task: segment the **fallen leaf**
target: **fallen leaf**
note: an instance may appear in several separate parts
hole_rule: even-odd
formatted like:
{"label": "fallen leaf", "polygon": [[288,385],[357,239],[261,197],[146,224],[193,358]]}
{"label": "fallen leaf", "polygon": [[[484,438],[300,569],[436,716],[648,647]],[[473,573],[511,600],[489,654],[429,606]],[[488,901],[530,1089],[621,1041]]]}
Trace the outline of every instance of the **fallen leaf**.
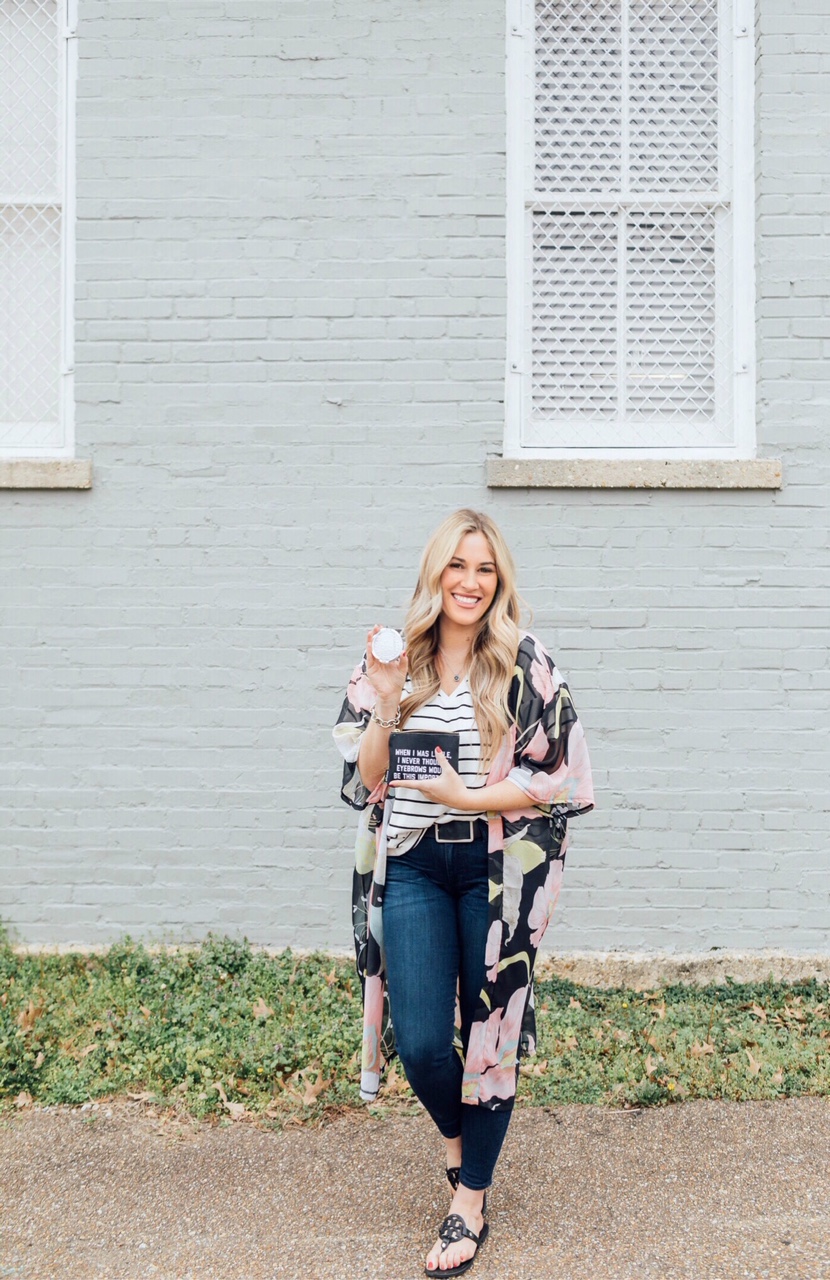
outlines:
{"label": "fallen leaf", "polygon": [[713,1045],[709,1042],[698,1043],[696,1040],[691,1046],[689,1051],[693,1057],[698,1058],[708,1054],[714,1054],[715,1050]]}
{"label": "fallen leaf", "polygon": [[253,1007],[253,1017],[264,1020],[272,1016],[274,1011],[267,1004],[262,997],[259,997]]}
{"label": "fallen leaf", "polygon": [[784,1080],[784,1074],[783,1070],[779,1068],[773,1075],[771,1078],[773,1083],[777,1085],[781,1085]]}
{"label": "fallen leaf", "polygon": [[577,1036],[571,1035],[565,1038],[562,1042],[564,1049],[576,1049],[578,1046]]}
{"label": "fallen leaf", "polygon": [[663,1060],[663,1059],[658,1056],[656,1057],[651,1054],[648,1054],[646,1059],[645,1066],[646,1072],[649,1076],[653,1075],[656,1069]]}
{"label": "fallen leaf", "polygon": [[656,1000],[660,998],[663,992],[659,990],[652,993],[644,993],[643,998],[645,1000]]}
{"label": "fallen leaf", "polygon": [[21,1029],[25,1032],[31,1029],[39,1016],[43,1013],[44,1006],[35,1006],[34,1002],[30,1000],[26,1009],[21,1011],[16,1020]]}
{"label": "fallen leaf", "polygon": [[141,1005],[140,1010],[144,1017],[148,1019],[152,1016],[152,1012],[150,1008],[145,1005]]}
{"label": "fallen leaf", "polygon": [[762,1021],[766,1023],[767,1019],[767,1015],[765,1010],[761,1006],[755,1003],[750,1006],[751,1012]]}
{"label": "fallen leaf", "polygon": [[[142,1102],[150,1102],[154,1100],[155,1094],[149,1091],[137,1092],[139,1093],[129,1092],[128,1091],[127,1096],[130,1100]],[[206,1098],[207,1094],[199,1096]]]}
{"label": "fallen leaf", "polygon": [[536,1077],[541,1077],[546,1073],[548,1065],[548,1060],[542,1060],[544,1061],[535,1063],[532,1068],[532,1075]]}
{"label": "fallen leaf", "polygon": [[[398,1072],[393,1065],[388,1071],[384,1079],[384,1094],[399,1095],[409,1092],[409,1086],[404,1076]],[[313,1103],[314,1098],[310,1099]]]}
{"label": "fallen leaf", "polygon": [[755,1076],[761,1071],[761,1062],[753,1056],[748,1046],[745,1051],[749,1061],[749,1065],[748,1070],[751,1075]]}
{"label": "fallen leaf", "polygon": [[576,998],[572,996],[569,1000],[569,1007],[574,1008],[581,1009],[582,1007],[581,1002]]}
{"label": "fallen leaf", "polygon": [[331,971],[325,976],[325,982],[329,987],[333,986],[336,981],[337,977],[336,967],[333,967]]}
{"label": "fallen leaf", "polygon": [[247,1110],[244,1104],[230,1101],[228,1099],[224,1089],[220,1083],[215,1082],[213,1086],[219,1094],[221,1102],[233,1120],[241,1119],[247,1115]]}
{"label": "fallen leaf", "polygon": [[81,1060],[87,1056],[91,1053],[94,1052],[97,1046],[94,1044],[90,1044],[80,1051],[78,1055],[78,1060]]}
{"label": "fallen leaf", "polygon": [[604,1038],[604,1034],[601,1028],[597,1026],[595,1026],[592,1033],[595,1038],[600,1041]]}
{"label": "fallen leaf", "polygon": [[613,1031],[613,1038],[620,1042],[625,1042],[630,1039],[630,1035],[629,1031],[617,1028]]}
{"label": "fallen leaf", "polygon": [[645,1037],[647,1042],[650,1046],[656,1050],[659,1050],[660,1046],[656,1038],[653,1033],[651,1033]]}
{"label": "fallen leaf", "polygon": [[30,1107],[34,1101],[32,1097],[27,1091],[21,1091],[15,1099],[15,1106],[19,1109]]}
{"label": "fallen leaf", "polygon": [[312,1106],[320,1093],[327,1087],[330,1082],[324,1079],[320,1071],[315,1082],[307,1081],[302,1100],[305,1106]]}
{"label": "fallen leaf", "polygon": [[654,1005],[654,1012],[659,1019],[664,1019],[666,1015],[666,1010],[665,1001],[659,1005]]}
{"label": "fallen leaf", "polygon": [[34,1066],[37,1069],[42,1066],[45,1059],[45,1055],[43,1051],[40,1051],[37,1056],[35,1061]]}

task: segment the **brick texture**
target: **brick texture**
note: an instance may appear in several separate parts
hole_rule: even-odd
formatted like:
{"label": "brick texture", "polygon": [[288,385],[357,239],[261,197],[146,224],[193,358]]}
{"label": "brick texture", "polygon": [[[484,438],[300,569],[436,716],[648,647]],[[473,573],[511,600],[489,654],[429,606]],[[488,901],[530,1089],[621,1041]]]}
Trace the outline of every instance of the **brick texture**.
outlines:
{"label": "brick texture", "polygon": [[484,505],[501,523],[515,551],[536,631],[559,658],[590,736],[599,809],[575,824],[564,893],[547,943],[558,948],[826,948],[828,941],[829,518],[830,169],[827,130],[830,17],[822,4],[763,0],[758,18],[758,452],[785,459],[781,492],[486,490],[485,459],[501,452],[504,343],[504,12],[496,0],[226,2],[81,0],[78,115],[77,452],[95,463],[92,491],[0,493],[3,560],[2,917],[24,942],[104,942],[124,932],[171,941],[223,930],[266,944],[342,945],[348,942],[352,817],[337,799],[339,767],[328,731],[369,624],[400,622],[425,534],[455,505]]}

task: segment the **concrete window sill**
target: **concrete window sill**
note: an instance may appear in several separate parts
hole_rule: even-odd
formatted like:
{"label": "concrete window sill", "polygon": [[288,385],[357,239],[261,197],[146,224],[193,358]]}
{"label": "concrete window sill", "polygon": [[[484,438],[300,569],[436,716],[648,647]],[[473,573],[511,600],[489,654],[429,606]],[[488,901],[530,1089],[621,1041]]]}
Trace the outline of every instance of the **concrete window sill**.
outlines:
{"label": "concrete window sill", "polygon": [[16,459],[12,460],[0,460],[0,489],[90,489],[92,485],[92,463],[88,460],[56,459]]}
{"label": "concrete window sill", "polygon": [[588,459],[529,459],[489,458],[487,462],[487,483],[489,487],[640,489],[780,489],[782,484],[782,462],[778,459],[732,460]]}

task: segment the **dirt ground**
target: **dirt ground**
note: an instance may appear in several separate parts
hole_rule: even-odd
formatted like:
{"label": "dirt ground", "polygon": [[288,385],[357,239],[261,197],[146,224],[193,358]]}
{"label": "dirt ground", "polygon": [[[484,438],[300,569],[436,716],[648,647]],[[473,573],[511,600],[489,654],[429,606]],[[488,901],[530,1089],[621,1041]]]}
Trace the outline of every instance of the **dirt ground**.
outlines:
{"label": "dirt ground", "polygon": [[[0,1276],[34,1280],[264,1280],[283,1277],[408,1279],[423,1275],[423,1258],[449,1202],[439,1142],[424,1114],[378,1119],[359,1112],[317,1129],[265,1130],[248,1123],[198,1125],[130,1102],[89,1109],[61,1108],[6,1113],[0,1123]],[[516,1111],[490,1196],[490,1236],[472,1272],[483,1280],[821,1280],[830,1278],[830,1098],[806,1098],[770,1103],[693,1102],[631,1113],[578,1105]]]}

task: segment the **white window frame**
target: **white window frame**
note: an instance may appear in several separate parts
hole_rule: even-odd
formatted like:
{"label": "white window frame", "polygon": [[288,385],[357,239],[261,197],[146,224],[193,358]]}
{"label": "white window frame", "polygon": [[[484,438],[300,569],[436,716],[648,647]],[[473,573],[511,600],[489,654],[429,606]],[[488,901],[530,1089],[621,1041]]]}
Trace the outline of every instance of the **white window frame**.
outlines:
{"label": "white window frame", "polygon": [[506,149],[507,214],[506,225],[507,316],[504,458],[514,459],[635,459],[749,459],[755,457],[755,285],[754,110],[755,88],[754,45],[754,0],[719,0],[720,60],[730,79],[732,96],[731,163],[732,189],[718,194],[732,206],[732,314],[731,335],[733,438],[729,445],[667,448],[641,447],[624,443],[614,448],[589,448],[579,443],[580,423],[565,424],[565,432],[574,443],[556,448],[524,445],[523,432],[531,407],[532,334],[531,327],[534,143],[535,0],[507,0],[506,65],[507,130]]}
{"label": "white window frame", "polygon": [[31,197],[31,193],[7,191],[0,172],[0,205],[15,205],[22,208],[59,208],[61,220],[60,338],[58,380],[59,443],[47,445],[17,444],[6,441],[0,448],[0,459],[72,459],[75,454],[74,369],[75,233],[75,185],[77,50],[77,0],[57,0],[57,28],[59,69],[57,130],[58,152],[57,188],[52,199]]}

